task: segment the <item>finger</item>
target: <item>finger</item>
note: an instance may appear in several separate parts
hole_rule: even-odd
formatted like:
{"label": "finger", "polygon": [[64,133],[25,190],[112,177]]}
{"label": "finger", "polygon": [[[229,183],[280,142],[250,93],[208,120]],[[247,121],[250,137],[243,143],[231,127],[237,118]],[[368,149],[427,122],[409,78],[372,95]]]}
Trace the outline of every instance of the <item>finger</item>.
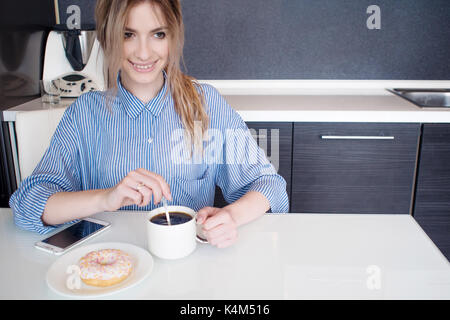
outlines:
{"label": "finger", "polygon": [[[139,205],[142,201],[143,195],[139,192],[132,188],[124,186],[126,187],[122,189],[119,196],[121,196],[127,203],[128,204],[134,204]],[[126,201],[126,199],[129,199],[129,201]]]}
{"label": "finger", "polygon": [[208,237],[206,238],[211,238],[211,239],[220,237],[224,235],[231,234],[233,231],[233,229],[231,225],[227,224],[222,224],[220,225],[213,228],[214,229],[206,230],[202,229],[203,233]]}
{"label": "finger", "polygon": [[151,190],[153,194],[153,200],[155,204],[158,204],[161,200],[162,196],[162,192],[161,187],[157,179],[147,176],[149,175],[144,175],[135,171],[134,172],[130,172],[130,175],[133,181],[133,183],[137,184],[133,187],[135,188],[139,187],[139,184],[143,184],[143,185]]}
{"label": "finger", "polygon": [[231,218],[229,214],[227,212],[221,211],[221,212],[207,218],[203,225],[203,228],[208,231],[221,224],[231,222]]}
{"label": "finger", "polygon": [[153,194],[151,190],[151,189],[148,188],[144,186],[142,186],[139,190],[139,191],[143,196],[141,204],[138,206],[145,206],[149,204],[151,200],[152,194]]}
{"label": "finger", "polygon": [[170,188],[169,184],[166,181],[162,176],[153,172],[147,170],[143,168],[140,168],[136,170],[136,171],[145,176],[152,177],[150,178],[156,179],[160,186],[162,193],[165,197],[167,199],[171,201],[173,200],[171,195]]}
{"label": "finger", "polygon": [[211,242],[216,244],[221,242],[225,240],[233,238],[237,236],[237,229],[228,227],[219,227],[214,229],[213,228],[213,232],[209,231],[210,232],[206,232],[207,238]]}
{"label": "finger", "polygon": [[129,174],[119,183],[125,185],[126,187],[136,191],[139,191],[139,188],[145,185],[144,184],[144,183],[135,176]]}
{"label": "finger", "polygon": [[216,210],[216,208],[212,207],[204,207],[197,212],[196,218],[197,224],[202,224],[209,216],[214,214]]}

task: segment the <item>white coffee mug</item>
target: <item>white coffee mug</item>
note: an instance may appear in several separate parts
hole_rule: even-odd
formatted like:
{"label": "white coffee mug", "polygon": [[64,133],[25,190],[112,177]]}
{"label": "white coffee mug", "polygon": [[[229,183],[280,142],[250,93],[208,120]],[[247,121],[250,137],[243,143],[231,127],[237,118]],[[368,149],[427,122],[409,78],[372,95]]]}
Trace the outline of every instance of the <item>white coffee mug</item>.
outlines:
{"label": "white coffee mug", "polygon": [[151,222],[151,218],[157,215],[165,212],[164,207],[157,208],[149,212],[147,219],[147,230],[148,248],[150,252],[160,258],[167,259],[177,259],[185,257],[192,253],[195,249],[197,244],[197,235],[196,212],[190,208],[183,206],[167,206],[169,212],[182,212],[192,216],[191,220],[181,224],[171,225],[162,225]]}

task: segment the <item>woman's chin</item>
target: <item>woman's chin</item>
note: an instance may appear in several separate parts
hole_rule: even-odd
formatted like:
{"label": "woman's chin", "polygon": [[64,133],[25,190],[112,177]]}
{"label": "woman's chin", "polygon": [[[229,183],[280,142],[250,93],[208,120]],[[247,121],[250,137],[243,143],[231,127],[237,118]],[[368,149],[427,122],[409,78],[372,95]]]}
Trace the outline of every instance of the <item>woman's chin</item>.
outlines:
{"label": "woman's chin", "polygon": [[159,78],[158,76],[162,73],[162,70],[154,70],[153,72],[145,73],[140,73],[133,70],[127,70],[127,74],[128,82],[134,83],[140,85],[151,85],[158,82]]}

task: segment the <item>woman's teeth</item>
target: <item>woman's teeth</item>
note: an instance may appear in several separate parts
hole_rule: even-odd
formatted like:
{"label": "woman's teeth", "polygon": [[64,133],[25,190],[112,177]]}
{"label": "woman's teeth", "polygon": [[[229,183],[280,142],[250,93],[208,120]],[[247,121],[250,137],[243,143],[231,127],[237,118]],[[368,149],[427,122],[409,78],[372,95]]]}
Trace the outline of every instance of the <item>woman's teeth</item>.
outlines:
{"label": "woman's teeth", "polygon": [[154,63],[147,65],[140,65],[134,64],[132,65],[138,69],[145,70],[150,68],[153,67]]}

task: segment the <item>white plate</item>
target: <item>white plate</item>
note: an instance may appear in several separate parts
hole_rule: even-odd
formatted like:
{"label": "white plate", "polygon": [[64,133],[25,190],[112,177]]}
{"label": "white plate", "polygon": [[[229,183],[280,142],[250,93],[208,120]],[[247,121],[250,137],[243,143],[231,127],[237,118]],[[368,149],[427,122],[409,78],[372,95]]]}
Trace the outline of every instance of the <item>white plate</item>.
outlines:
{"label": "white plate", "polygon": [[[149,276],[153,268],[153,259],[151,255],[148,251],[134,245],[125,243],[106,242],[104,243],[98,243],[77,248],[65,254],[53,263],[47,272],[46,279],[47,284],[53,291],[64,296],[73,298],[80,297],[95,298],[105,296],[123,291],[139,283]],[[79,279],[78,283],[81,283],[78,289],[73,280],[77,275],[75,271],[67,272],[69,267],[73,265],[77,266],[80,259],[89,252],[103,249],[119,249],[129,254],[133,261],[133,269],[130,275],[123,281],[115,285],[108,287],[98,287],[86,285]]]}

